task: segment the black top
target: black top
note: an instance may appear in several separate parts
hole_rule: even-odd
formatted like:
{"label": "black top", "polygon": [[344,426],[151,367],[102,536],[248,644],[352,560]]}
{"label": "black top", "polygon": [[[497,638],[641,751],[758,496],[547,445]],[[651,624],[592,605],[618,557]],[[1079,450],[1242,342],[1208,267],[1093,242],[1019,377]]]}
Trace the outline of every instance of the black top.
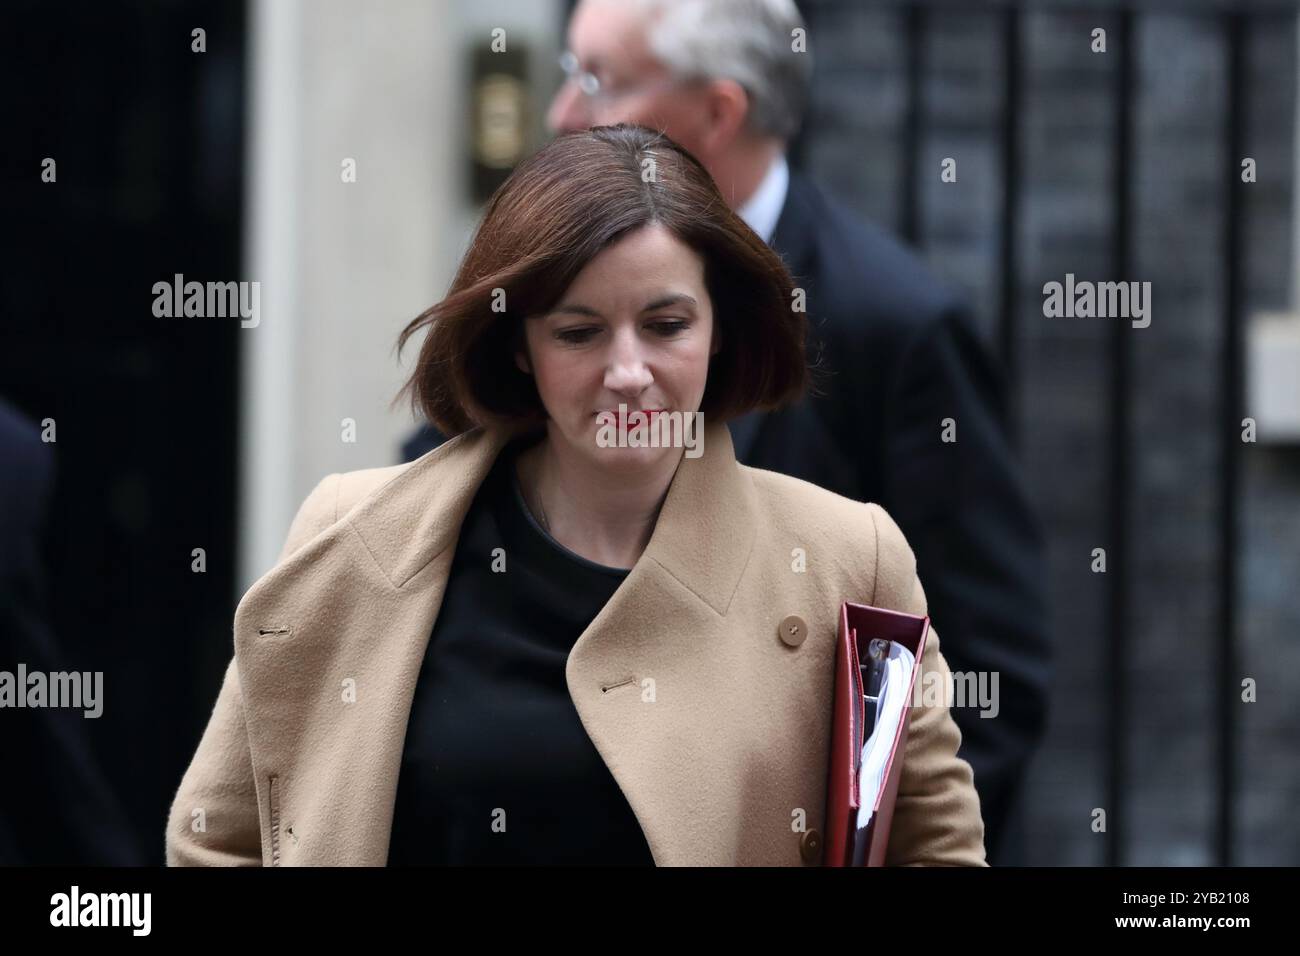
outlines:
{"label": "black top", "polygon": [[572,646],[630,572],[593,563],[561,546],[538,525],[524,503],[516,475],[515,458],[537,436],[514,439],[505,447],[475,497],[462,526],[445,593],[416,686],[402,757],[388,865],[538,864],[654,864],[643,833],[625,797],[586,732],[568,692],[564,668]]}

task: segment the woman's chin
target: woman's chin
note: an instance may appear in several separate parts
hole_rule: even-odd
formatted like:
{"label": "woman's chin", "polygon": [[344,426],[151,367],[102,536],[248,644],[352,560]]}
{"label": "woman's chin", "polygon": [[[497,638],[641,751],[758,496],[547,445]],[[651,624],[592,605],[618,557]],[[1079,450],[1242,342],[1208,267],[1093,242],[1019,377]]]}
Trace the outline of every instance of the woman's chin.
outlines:
{"label": "woman's chin", "polygon": [[595,459],[602,467],[622,471],[632,471],[652,466],[676,454],[681,450],[669,447],[634,446],[629,444],[626,448],[622,446],[596,447],[593,452]]}

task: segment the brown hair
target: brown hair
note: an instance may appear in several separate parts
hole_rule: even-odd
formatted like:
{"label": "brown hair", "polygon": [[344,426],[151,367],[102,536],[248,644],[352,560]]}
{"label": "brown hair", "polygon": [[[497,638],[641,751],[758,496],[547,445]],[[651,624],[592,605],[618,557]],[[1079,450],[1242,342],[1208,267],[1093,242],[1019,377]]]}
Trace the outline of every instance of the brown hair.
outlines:
{"label": "brown hair", "polygon": [[[494,194],[446,297],[408,323],[398,339],[398,351],[419,329],[428,328],[416,366],[397,398],[409,392],[413,406],[448,437],[481,425],[527,426],[543,422],[546,415],[532,377],[515,366],[514,351],[522,345],[523,319],[552,309],[576,276],[601,250],[631,231],[657,221],[702,256],[715,322],[720,324],[722,347],[712,358],[700,411],[724,421],[756,408],[771,409],[800,398],[808,384],[805,314],[792,309],[793,281],[783,262],[726,204],[706,169],[690,154],[662,134],[636,125],[620,124],[562,134],[520,164]],[[504,289],[505,311],[493,311],[501,296]]]}

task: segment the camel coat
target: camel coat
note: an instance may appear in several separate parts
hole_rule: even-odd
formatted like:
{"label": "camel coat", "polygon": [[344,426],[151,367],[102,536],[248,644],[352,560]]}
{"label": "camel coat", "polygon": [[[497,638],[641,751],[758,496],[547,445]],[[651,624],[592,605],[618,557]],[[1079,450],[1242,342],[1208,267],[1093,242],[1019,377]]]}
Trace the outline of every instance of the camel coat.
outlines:
{"label": "camel coat", "polygon": [[[923,615],[927,606],[912,552],[897,525],[881,507],[848,499],[796,479],[738,464],[726,424],[705,427],[702,457],[682,457],[646,551],[567,656],[566,683],[582,724],[626,797],[658,865],[816,865],[824,816],[837,617],[843,599]],[[294,520],[279,563],[248,590],[234,614],[234,653],[210,719],[170,810],[164,845],[169,865],[385,865],[406,728],[418,675],[448,579],[459,529],[473,498],[510,433],[477,428],[406,465],[327,476],[309,495]],[[957,757],[960,731],[944,706],[914,706],[888,853],[891,864],[984,865],[983,822],[969,764]],[[936,629],[932,628],[922,670],[947,673]],[[778,625],[793,615],[806,624],[806,637],[795,645],[782,639]]]}

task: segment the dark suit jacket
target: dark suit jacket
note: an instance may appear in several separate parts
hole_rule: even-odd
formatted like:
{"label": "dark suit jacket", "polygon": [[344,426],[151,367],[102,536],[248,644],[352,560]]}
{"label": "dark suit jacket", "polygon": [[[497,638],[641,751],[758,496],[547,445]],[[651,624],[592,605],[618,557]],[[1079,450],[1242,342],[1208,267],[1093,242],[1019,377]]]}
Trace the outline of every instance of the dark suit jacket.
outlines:
{"label": "dark suit jacket", "polygon": [[[789,191],[772,242],[806,293],[810,362],[821,367],[825,394],[775,412],[750,414],[730,423],[738,460],[750,466],[786,473],[857,500],[878,502],[895,518],[914,550],[932,617],[953,672],[998,672],[998,716],[982,718],[975,702],[952,710],[964,738],[960,755],[972,765],[986,828],[986,844],[991,862],[1002,862],[1003,838],[1025,768],[1046,721],[1050,659],[1043,580],[1043,544],[1007,442],[1003,385],[996,364],[980,340],[966,307],[897,242],[827,198],[811,181],[792,170]],[[403,445],[404,460],[411,460],[439,445],[444,437],[428,425]],[[955,419],[957,441],[941,442],[941,420]]]}
{"label": "dark suit jacket", "polygon": [[[89,721],[77,709],[0,709],[0,753],[5,763],[4,781],[0,788],[0,865],[53,864],[140,865],[145,862],[124,815],[91,749]],[[0,563],[0,669],[16,674],[18,662],[25,664],[28,672],[88,670],[63,656],[47,619],[41,543],[53,476],[53,456],[33,425],[5,402],[0,402]]]}

